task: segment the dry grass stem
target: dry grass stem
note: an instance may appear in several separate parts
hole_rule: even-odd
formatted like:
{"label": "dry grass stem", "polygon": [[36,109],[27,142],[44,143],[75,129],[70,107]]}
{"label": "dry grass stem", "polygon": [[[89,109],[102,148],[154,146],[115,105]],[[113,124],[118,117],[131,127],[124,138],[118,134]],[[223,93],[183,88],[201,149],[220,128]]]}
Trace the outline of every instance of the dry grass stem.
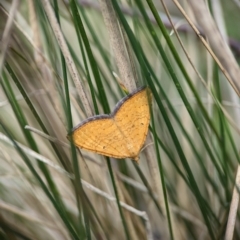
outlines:
{"label": "dry grass stem", "polygon": [[[232,118],[227,111],[214,95],[213,96],[211,89],[210,91],[210,87],[203,78],[200,73],[195,66],[183,43],[176,29],[176,28],[171,20],[171,18],[167,9],[166,6],[163,1],[161,1],[168,17],[169,17],[169,20],[172,25],[173,30],[184,52],[189,62],[203,85],[207,91],[208,93],[214,101],[214,102],[223,112],[225,116],[229,121],[229,122],[240,134],[240,129],[239,127]],[[209,101],[206,102],[210,103]]]}
{"label": "dry grass stem", "polygon": [[214,53],[217,57],[224,69],[226,70],[230,77],[227,77],[230,83],[233,87],[238,95],[239,97],[240,95],[240,85],[239,81],[240,75],[240,70],[236,61],[232,53],[224,39],[220,33],[215,23],[212,18],[208,9],[204,1],[199,1],[197,2],[193,0],[189,0],[189,2],[191,6],[194,13],[196,19],[199,25],[207,38]]}
{"label": "dry grass stem", "polygon": [[44,9],[45,9],[47,15],[52,28],[54,32],[56,38],[64,56],[65,57],[68,68],[68,69],[75,84],[78,94],[79,94],[85,110],[88,117],[92,116],[93,114],[88,98],[84,90],[82,83],[79,79],[80,79],[77,69],[70,53],[64,38],[62,34],[61,30],[56,18],[53,10],[49,1],[47,0],[42,0]]}
{"label": "dry grass stem", "polygon": [[224,240],[232,240],[233,238],[237,214],[238,209],[239,205],[239,201],[240,183],[240,166],[238,166],[237,171],[234,188],[229,212],[228,219],[225,236]]}
{"label": "dry grass stem", "polygon": [[128,55],[126,49],[122,34],[121,33],[118,21],[114,10],[111,1],[107,0],[101,0],[101,5],[102,13],[109,35],[110,41],[110,45],[113,50],[116,63],[118,70],[120,74],[120,77],[127,89],[131,92],[135,89],[136,89],[136,85]]}
{"label": "dry grass stem", "polygon": [[[26,147],[22,144],[18,142],[17,141],[18,146],[28,155],[48,165],[59,172],[64,174],[65,175],[70,178],[73,178],[73,175],[69,173],[58,165],[52,162],[52,161],[36,152],[27,147]],[[0,140],[1,140],[11,145],[12,146],[14,146],[13,142],[8,137],[1,133],[0,134]]]}
{"label": "dry grass stem", "polygon": [[[49,98],[53,104],[54,108],[62,122],[64,123],[64,115],[60,104],[57,97],[58,93],[54,83],[51,68],[47,67],[50,65],[45,61],[45,57],[41,54],[40,54],[43,50],[42,42],[41,39],[40,35],[40,31],[37,20],[36,12],[34,6],[34,2],[32,1],[28,1],[29,5],[29,18],[32,30],[33,36],[33,41],[35,44],[34,53],[34,57],[37,67],[40,71],[41,75],[41,81]],[[51,114],[46,114],[49,115]]]}
{"label": "dry grass stem", "polygon": [[57,226],[51,222],[50,222],[46,219],[42,219],[38,217],[36,217],[28,212],[26,212],[13,205],[9,204],[7,204],[4,202],[0,200],[0,209],[10,212],[13,214],[15,214],[31,222],[39,224],[43,226],[48,227],[54,229],[58,229],[58,226]]}
{"label": "dry grass stem", "polygon": [[228,39],[227,36],[226,28],[224,20],[223,12],[221,6],[221,4],[219,0],[216,0],[212,2],[212,9],[214,18],[216,22],[217,27],[225,42],[227,42]]}
{"label": "dry grass stem", "polygon": [[[226,51],[226,52],[230,51],[227,45],[223,40],[221,36],[215,27],[214,28],[217,32],[218,37],[219,37],[217,42],[218,42],[217,46],[218,48],[216,49],[213,47],[214,50],[218,50],[217,51],[216,55],[218,52],[220,56],[217,57],[208,44],[200,32],[196,27],[194,24],[187,15],[177,0],[173,0],[173,1],[180,11],[184,16],[189,23],[190,25],[198,36],[201,41],[213,58],[216,62],[223,73],[234,89],[239,96],[240,96],[240,91],[239,84],[235,81],[238,74],[234,77],[233,75],[234,73],[238,73],[239,69],[236,65],[235,59],[233,62],[235,62],[235,66],[231,67],[228,65],[230,64],[222,65],[225,64],[227,58],[225,57],[228,55],[224,56],[224,57],[224,61],[222,62],[217,58],[222,56],[223,58],[222,53],[220,55],[219,50],[220,49],[220,53],[221,51],[223,49],[218,47],[220,47],[219,45],[223,44]],[[200,20],[206,19],[202,17],[201,16],[205,16],[205,13],[209,15],[210,15],[207,9],[206,12],[200,14],[203,14],[198,17],[202,19]],[[211,32],[209,33],[209,29],[207,29],[208,31],[203,33],[208,37],[209,36],[207,35],[211,33],[214,37],[215,35]],[[213,23],[212,27],[215,26],[213,22],[212,18],[210,18],[211,23]],[[211,47],[214,42],[213,38],[212,40],[211,38],[212,42],[210,41]],[[195,7],[194,3],[194,1],[190,1]],[[231,59],[233,58],[232,53],[230,53],[231,57]],[[224,69],[226,68],[224,67],[229,67],[229,68]],[[202,0],[201,2],[203,4],[204,4]],[[207,21],[206,24],[208,25]],[[205,9],[205,7],[202,8]]]}
{"label": "dry grass stem", "polygon": [[233,0],[236,5],[240,8],[240,1],[238,0]]}
{"label": "dry grass stem", "polygon": [[[191,60],[190,56],[189,55],[184,47],[182,42],[173,24],[172,26],[173,28],[175,33],[184,52],[194,70],[201,81],[202,83],[205,87],[208,93],[212,98],[214,101],[222,111],[229,122],[240,135],[240,130],[239,126],[235,122],[226,110],[218,100],[212,93],[207,84],[204,80],[201,75],[196,68]],[[199,33],[198,31],[186,14],[177,1],[174,0],[174,1],[179,8],[180,12],[181,10],[183,14],[189,22],[192,27]],[[215,61],[221,65],[221,64],[214,56],[214,54],[208,46],[204,44],[207,49],[208,49],[215,60]],[[200,35],[201,40],[207,44],[205,40]],[[223,73],[225,72],[226,74],[226,71],[222,69]],[[237,119],[239,116],[239,114],[237,114]],[[239,112],[238,110],[237,113]]]}
{"label": "dry grass stem", "polygon": [[9,13],[7,22],[5,26],[5,28],[2,35],[0,46],[0,76],[2,75],[2,71],[5,60],[5,59],[11,38],[11,33],[14,22],[14,20],[20,1],[18,0],[13,0],[12,3],[11,8]]}
{"label": "dry grass stem", "polygon": [[[151,234],[151,227],[147,213],[144,211],[140,211],[125,203],[121,201],[120,200],[120,205],[125,209],[134,214],[142,218],[145,222],[147,228],[148,236],[151,236],[147,239],[153,239]],[[107,199],[107,200],[116,202],[116,198],[105,192],[95,187],[87,182],[83,180],[81,180],[83,185],[84,186],[97,194]]]}
{"label": "dry grass stem", "polygon": [[65,147],[69,148],[70,147],[68,143],[62,141],[54,137],[52,137],[37,129],[33,127],[26,125],[25,128],[26,130],[30,130],[30,131],[35,133],[40,136],[52,142],[58,143]]}

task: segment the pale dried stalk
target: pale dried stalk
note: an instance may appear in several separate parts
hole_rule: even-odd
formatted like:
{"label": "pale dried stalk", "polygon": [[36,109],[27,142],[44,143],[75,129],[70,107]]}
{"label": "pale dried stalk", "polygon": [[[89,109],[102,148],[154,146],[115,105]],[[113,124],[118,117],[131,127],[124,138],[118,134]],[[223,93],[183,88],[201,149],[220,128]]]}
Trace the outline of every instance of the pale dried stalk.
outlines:
{"label": "pale dried stalk", "polygon": [[[131,239],[137,240],[137,235],[132,223],[130,215],[127,212],[126,214],[123,210],[123,214],[124,214],[127,226],[128,229],[130,234]],[[116,174],[114,174],[115,182],[117,187],[119,199],[120,205],[122,204],[120,203],[126,200],[126,198],[124,193],[124,191],[125,193],[123,184],[119,181],[117,181]]]}
{"label": "pale dried stalk", "polygon": [[129,60],[130,66],[133,76],[133,78],[135,81],[136,86],[139,86],[139,80],[137,75],[137,71],[134,59],[134,54],[132,50],[130,42],[129,43],[128,38],[126,32],[125,32],[123,27],[121,24],[120,27],[123,37],[125,43],[126,49],[128,53]]}
{"label": "pale dried stalk", "polygon": [[42,47],[40,39],[40,34],[39,36],[40,31],[37,23],[36,10],[35,12],[34,4],[32,0],[30,0],[28,1],[29,11],[29,21],[32,31],[33,35],[32,40],[33,43],[34,41],[34,57],[37,64],[37,65],[41,66],[41,65],[43,62],[45,65],[45,61],[43,61],[43,56],[39,53],[42,52]]}
{"label": "pale dried stalk", "polygon": [[122,35],[120,29],[117,18],[110,0],[102,0],[100,1],[101,5],[102,13],[107,29],[109,33],[110,43],[110,45],[113,50],[116,63],[120,76],[121,79],[128,90],[128,91],[132,92],[136,87],[135,81],[131,67],[131,66]]}
{"label": "pale dried stalk", "polygon": [[184,16],[192,28],[198,36],[201,41],[206,48],[207,50],[211,55],[221,70],[222,72],[225,76],[236,92],[238,94],[239,94],[239,90],[238,89],[235,85],[228,72],[229,71],[226,71],[222,64],[216,56],[215,54],[210,47],[200,32],[187,15],[177,0],[172,0],[175,4],[179,10]]}
{"label": "pale dried stalk", "polygon": [[11,213],[19,216],[29,221],[30,222],[38,224],[44,227],[46,227],[59,230],[58,226],[54,225],[53,223],[46,219],[41,219],[41,217],[37,216],[36,217],[32,214],[29,212],[24,211],[21,209],[15,206],[8,203],[6,203],[1,200],[0,201],[0,209]]}
{"label": "pale dried stalk", "polygon": [[199,25],[207,38],[214,53],[217,57],[223,67],[227,72],[230,75],[227,78],[234,89],[238,95],[239,97],[240,95],[240,85],[239,81],[240,77],[240,70],[236,61],[232,53],[227,44],[224,40],[217,27],[211,15],[210,14],[204,1],[202,1],[188,0],[191,6],[194,13],[196,19]]}
{"label": "pale dried stalk", "polygon": [[[215,20],[216,18],[216,23],[219,30],[225,41],[226,43],[227,41],[227,32],[225,27],[223,14],[222,11],[221,4],[220,0],[214,0],[212,5],[214,17]],[[228,96],[227,96],[230,101],[234,103],[239,103],[239,95],[235,94],[234,89],[233,89],[229,86],[227,86],[229,91]],[[234,109],[234,113],[233,117],[236,123],[239,123],[240,121],[240,113],[239,109]],[[235,77],[237,77],[236,75]]]}
{"label": "pale dried stalk", "polygon": [[[227,231],[225,236],[225,240],[229,240],[232,239],[233,234],[234,230],[234,226],[236,218],[236,214],[239,201],[239,195],[236,188],[234,188],[233,196],[231,205],[231,209],[229,215],[230,216],[228,222]],[[224,114],[231,123],[232,121],[232,125],[235,125],[237,124],[233,123],[232,119],[228,114],[227,112],[218,101],[208,88],[202,77],[193,64],[187,52],[184,47],[180,38],[174,26],[175,25],[172,25],[175,33],[190,63],[194,69],[198,77],[199,77],[203,84],[206,88],[209,94],[214,100],[216,103],[222,110]],[[240,170],[238,167],[238,173],[236,179],[236,187],[239,187],[240,185]],[[238,127],[236,126],[237,128],[238,130]]]}
{"label": "pale dried stalk", "polygon": [[80,79],[77,69],[70,53],[58,23],[51,5],[48,0],[42,0],[43,6],[48,17],[51,26],[54,32],[56,38],[64,56],[68,69],[75,84],[78,93],[80,97],[87,115],[89,117],[93,115],[92,109],[91,108],[86,94],[83,87],[82,82],[78,79]]}
{"label": "pale dried stalk", "polygon": [[233,0],[233,1],[237,6],[238,7],[240,8],[240,1],[238,0]]}
{"label": "pale dried stalk", "polygon": [[[54,163],[47,158],[40,154],[34,151],[20,143],[16,141],[20,149],[26,154],[46,164],[47,164],[59,172],[64,174],[70,178],[73,178],[73,175],[69,173],[57,164]],[[1,140],[11,145],[11,146],[15,146],[14,145],[11,139],[10,139],[5,135],[1,133],[0,134],[0,140]]]}
{"label": "pale dried stalk", "polygon": [[[37,20],[36,13],[34,6],[33,0],[28,0],[29,6],[29,21],[32,29],[33,37],[33,41],[35,44],[35,48],[33,48],[34,52],[34,58],[37,66],[41,73],[41,81],[45,89],[48,94],[48,96],[52,103],[54,107],[54,108],[62,122],[65,123],[65,117],[61,106],[60,105],[57,97],[58,93],[57,93],[55,85],[53,81],[52,72],[44,58],[43,54],[41,54],[43,48],[40,36],[40,32]],[[47,108],[48,104],[45,104],[45,109]],[[50,114],[46,114],[47,117],[52,115]],[[51,122],[51,118],[49,121]]]}
{"label": "pale dried stalk", "polygon": [[[2,204],[0,200],[0,209],[3,208],[8,211],[21,216],[22,218],[26,218],[28,220],[32,222],[41,223],[46,227],[54,228],[57,229],[62,236],[65,236],[65,239],[68,239],[68,235],[62,225],[62,221],[59,220],[54,213],[51,208],[47,208],[45,207],[49,205],[48,204],[43,196],[34,185],[26,176],[26,172],[20,167],[18,161],[13,161],[12,156],[11,156],[0,148],[0,153],[4,156],[3,160],[4,158],[10,165],[13,171],[13,175],[11,176],[15,179],[21,180],[23,183],[28,192],[36,199],[38,203],[41,208],[46,210],[46,212],[41,216],[39,215],[37,220],[28,215],[21,210],[17,210],[17,206],[11,207],[10,207],[8,203],[3,203]],[[1,132],[0,136],[0,140],[1,139],[3,135],[3,140],[6,138],[9,143],[13,146],[12,141],[12,140],[8,138],[4,135]],[[44,222],[39,220],[39,218],[46,219],[44,220],[48,219],[48,222]],[[49,225],[50,222],[54,223],[54,225],[50,224]],[[48,162],[52,162],[49,159]],[[9,175],[9,172],[5,174]]]}
{"label": "pale dried stalk", "polygon": [[48,140],[49,141],[56,143],[58,143],[65,147],[69,148],[70,147],[69,144],[68,144],[65,142],[60,140],[55,137],[50,136],[47,134],[35,128],[28,125],[25,125],[25,129],[28,130],[29,130]]}
{"label": "pale dried stalk", "polygon": [[[199,37],[199,38],[202,42],[215,61],[218,65],[222,72],[228,80],[233,87],[237,94],[239,93],[237,91],[231,83],[231,79],[228,73],[223,67],[221,63],[215,55],[211,49],[208,44],[202,36],[200,32],[189,18],[177,0],[172,0],[176,5],[180,11],[186,19],[190,25]],[[195,71],[199,77],[209,94],[211,95],[215,102],[221,109],[231,125],[233,126],[236,131],[240,134],[240,128],[230,116],[228,113],[218,100],[211,92],[207,85],[192,63],[188,54],[186,54],[186,55],[189,60],[189,61],[195,70]],[[183,48],[184,51],[184,48],[182,44],[181,44]],[[238,114],[237,117],[238,118],[239,118]]]}
{"label": "pale dried stalk", "polygon": [[146,157],[147,161],[147,162],[151,176],[152,187],[152,191],[156,193],[156,199],[157,199],[160,206],[162,209],[164,217],[166,214],[164,206],[164,202],[162,188],[162,184],[160,175],[159,168],[157,160],[155,151],[154,150],[154,145],[151,145],[149,144],[153,142],[153,139],[149,132],[149,134],[147,136],[146,142],[144,146],[148,145],[144,151],[143,151]]}
{"label": "pale dried stalk", "polygon": [[18,0],[13,0],[9,14],[7,22],[5,26],[5,28],[2,37],[0,45],[0,76],[2,75],[2,71],[4,63],[8,48],[11,37],[11,32],[14,21],[14,18],[18,9],[18,8],[20,1]]}
{"label": "pale dried stalk", "polygon": [[[184,48],[184,47],[179,36],[173,23],[171,18],[167,7],[164,0],[160,0],[162,4],[164,10],[167,16],[169,21],[172,26],[173,30],[175,33],[179,42],[183,49],[187,57],[188,57],[188,55],[185,49]],[[171,219],[173,234],[175,236],[181,236],[179,229],[175,226],[179,225],[177,223],[176,217],[176,214],[173,214],[173,212],[172,208],[169,203],[169,208]],[[193,64],[193,69],[195,70],[193,63],[192,66]],[[188,60],[192,63],[190,59]]]}
{"label": "pale dried stalk", "polygon": [[221,34],[224,39],[225,42],[227,42],[227,35],[224,19],[224,17],[221,5],[220,0],[215,0],[213,1],[212,2],[212,6],[213,16],[216,22],[216,24]]}
{"label": "pale dried stalk", "polygon": [[230,207],[229,215],[226,229],[225,238],[223,239],[228,240],[232,240],[233,238],[234,231],[236,219],[239,202],[240,181],[240,166],[238,166],[236,177],[235,184],[233,191],[232,199]]}
{"label": "pale dried stalk", "polygon": [[[147,213],[144,211],[140,211],[125,203],[121,201],[120,200],[120,205],[125,209],[134,214],[140,217],[145,221],[148,238],[149,240],[153,238],[151,230],[151,226],[149,221]],[[81,180],[83,185],[84,186],[92,191],[105,198],[111,201],[115,201],[116,203],[116,198],[105,192],[95,187],[87,182],[83,180]]]}

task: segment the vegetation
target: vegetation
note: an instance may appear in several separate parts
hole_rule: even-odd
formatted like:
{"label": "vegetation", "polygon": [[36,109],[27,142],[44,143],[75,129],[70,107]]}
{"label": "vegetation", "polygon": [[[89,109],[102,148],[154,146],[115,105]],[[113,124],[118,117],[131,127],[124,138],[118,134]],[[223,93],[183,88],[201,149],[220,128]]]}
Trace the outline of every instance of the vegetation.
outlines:
{"label": "vegetation", "polygon": [[[31,1],[14,1],[0,1],[0,31],[1,35],[0,58],[0,239],[194,239],[240,239],[240,221],[238,207],[239,168],[240,122],[239,102],[240,88],[240,73],[237,62],[239,57],[238,26],[239,11],[238,0],[229,3],[217,1],[198,1],[190,0],[181,5],[176,1],[132,1],[125,3],[113,0]],[[92,115],[110,113],[118,101],[138,87],[144,85],[150,88],[153,96],[149,133],[138,163],[130,159],[114,159],[76,148],[66,137],[73,127]]]}

